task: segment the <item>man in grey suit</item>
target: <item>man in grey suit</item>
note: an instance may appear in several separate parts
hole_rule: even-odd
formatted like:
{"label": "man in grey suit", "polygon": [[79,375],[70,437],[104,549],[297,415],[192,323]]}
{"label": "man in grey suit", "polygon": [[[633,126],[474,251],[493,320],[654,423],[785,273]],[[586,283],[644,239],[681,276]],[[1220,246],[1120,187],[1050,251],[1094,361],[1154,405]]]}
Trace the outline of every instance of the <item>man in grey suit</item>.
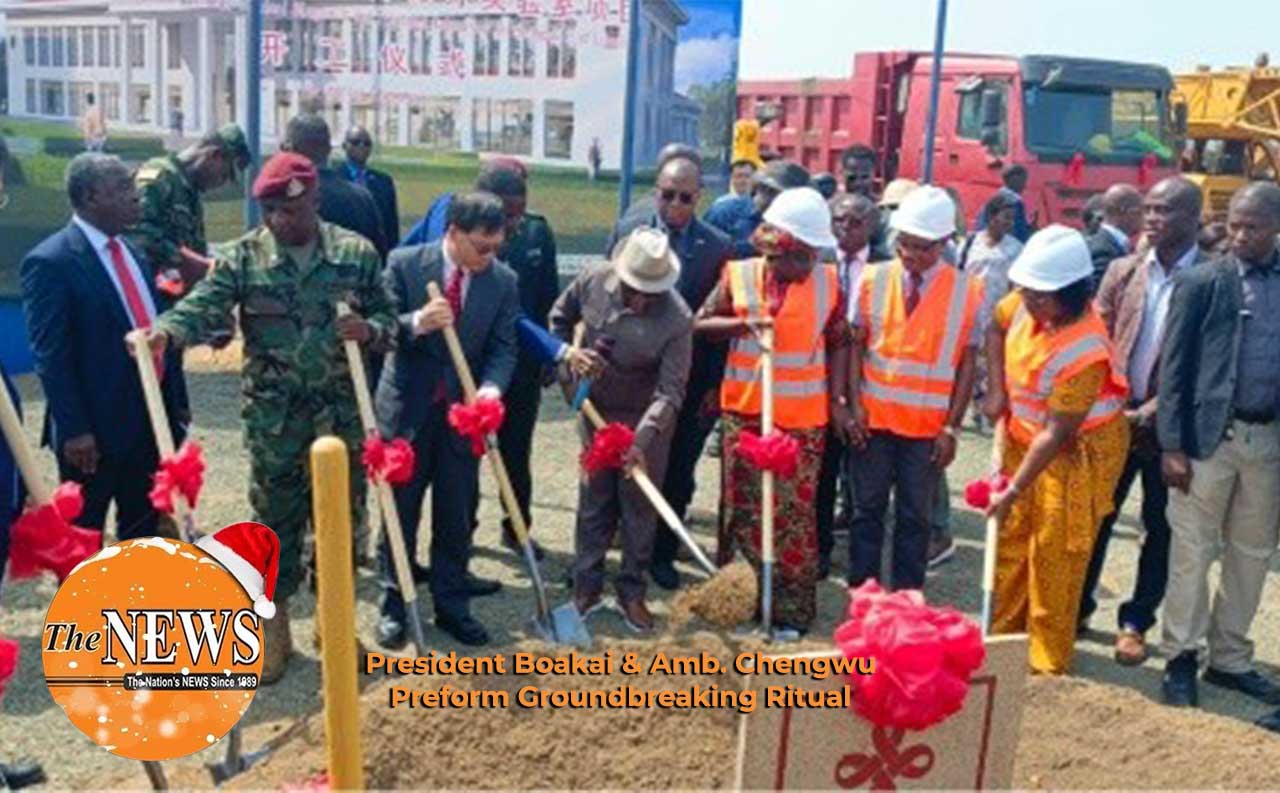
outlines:
{"label": "man in grey suit", "polygon": [[[606,255],[611,255],[618,240],[625,240],[636,228],[651,227],[667,235],[670,247],[680,260],[679,276],[675,288],[689,309],[695,315],[720,278],[725,263],[733,256],[732,242],[727,235],[697,217],[696,211],[701,193],[701,167],[698,160],[686,154],[674,153],[659,168],[653,195],[654,209],[648,213],[629,213],[616,225]],[[693,498],[695,467],[717,419],[718,405],[716,400],[727,354],[727,344],[695,341],[685,396],[677,419],[662,488],[664,496],[682,518]],[[658,525],[650,571],[655,583],[668,590],[679,586],[679,576],[674,566],[678,540],[666,525]]]}
{"label": "man in grey suit", "polygon": [[[1277,235],[1280,231],[1280,186],[1256,181],[1233,196],[1227,216],[1232,252],[1216,262],[1188,269],[1176,278],[1159,365],[1157,424],[1163,476],[1170,489],[1168,515],[1171,531],[1168,583],[1163,612],[1163,641],[1167,664],[1161,691],[1166,704],[1185,707],[1198,705],[1199,652],[1207,639],[1208,663],[1203,680],[1273,705],[1280,704],[1280,687],[1253,668],[1253,645],[1248,636],[1280,531],[1280,275]],[[1210,607],[1209,567],[1221,555],[1220,584]]]}
{"label": "man in grey suit", "polygon": [[[414,478],[395,492],[407,548],[415,550],[423,498],[428,487],[433,487],[430,556],[430,585],[438,627],[468,645],[484,645],[490,640],[483,625],[470,616],[467,571],[472,545],[471,503],[477,487],[478,461],[467,442],[448,426],[448,408],[464,398],[441,329],[456,324],[465,356],[480,385],[480,396],[500,397],[511,381],[517,358],[515,323],[520,310],[516,274],[495,257],[504,240],[505,217],[501,200],[490,193],[475,192],[456,195],[449,210],[445,237],[438,242],[395,250],[383,275],[398,312],[399,341],[395,353],[388,358],[376,392],[376,411],[381,435],[410,439],[417,457]],[[384,542],[382,557],[385,591],[378,634],[380,643],[393,649],[405,643],[405,604],[395,582],[388,548]],[[439,284],[443,297],[428,299],[427,283]]]}

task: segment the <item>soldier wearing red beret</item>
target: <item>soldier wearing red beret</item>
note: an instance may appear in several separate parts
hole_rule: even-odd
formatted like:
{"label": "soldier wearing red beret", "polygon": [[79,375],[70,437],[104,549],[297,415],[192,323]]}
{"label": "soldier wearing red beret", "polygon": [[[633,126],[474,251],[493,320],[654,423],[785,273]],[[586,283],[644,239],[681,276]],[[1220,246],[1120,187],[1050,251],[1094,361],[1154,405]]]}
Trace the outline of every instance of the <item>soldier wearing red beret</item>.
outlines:
{"label": "soldier wearing red beret", "polygon": [[[243,408],[245,439],[250,455],[249,498],[255,520],[275,529],[281,544],[276,599],[278,614],[265,624],[263,682],[270,683],[282,676],[291,647],[287,600],[302,582],[302,547],[312,502],[306,460],[311,443],[323,434],[341,436],[350,452],[352,523],[358,526],[364,502],[365,475],[360,456],[364,437],[342,343],[351,339],[374,351],[390,350],[396,336],[396,318],[380,277],[381,264],[377,252],[367,239],[318,218],[317,169],[307,157],[288,152],[275,155],[265,164],[251,189],[262,208],[263,224],[224,248],[216,267],[189,294],[155,323],[149,337],[154,349],[203,343],[233,307],[238,307],[244,341]],[[354,313],[338,319],[336,302],[345,301]]]}

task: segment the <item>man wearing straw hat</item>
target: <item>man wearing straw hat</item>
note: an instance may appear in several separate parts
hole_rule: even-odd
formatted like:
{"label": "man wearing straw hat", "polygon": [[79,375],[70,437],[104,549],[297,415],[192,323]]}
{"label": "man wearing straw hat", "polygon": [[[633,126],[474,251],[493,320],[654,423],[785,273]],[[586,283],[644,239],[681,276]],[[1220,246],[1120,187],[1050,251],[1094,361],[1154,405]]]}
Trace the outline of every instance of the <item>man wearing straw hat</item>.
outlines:
{"label": "man wearing straw hat", "polygon": [[[635,430],[635,438],[625,457],[624,471],[639,465],[653,480],[662,481],[673,431],[684,398],[691,357],[692,314],[674,288],[680,275],[680,261],[662,230],[643,227],[636,230],[619,245],[611,262],[586,269],[555,303],[550,316],[552,331],[566,342],[573,338],[576,324],[584,322],[583,353],[594,358],[595,373],[589,396],[607,422],[620,422]],[[616,529],[622,529],[622,567],[616,582],[619,604],[629,628],[640,633],[651,631],[654,622],[645,604],[646,574],[654,548],[656,513],[637,486],[621,471],[601,471],[584,477],[580,486],[574,571],[575,604],[584,616],[601,606],[604,577],[604,560]],[[591,350],[601,339],[608,339],[609,363]]]}

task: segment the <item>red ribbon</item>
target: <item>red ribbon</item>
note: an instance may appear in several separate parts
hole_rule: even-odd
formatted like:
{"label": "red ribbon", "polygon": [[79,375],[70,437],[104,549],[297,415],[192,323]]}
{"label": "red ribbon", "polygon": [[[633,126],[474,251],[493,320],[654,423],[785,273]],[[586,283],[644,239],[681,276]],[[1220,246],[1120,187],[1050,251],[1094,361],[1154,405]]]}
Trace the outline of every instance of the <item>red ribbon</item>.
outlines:
{"label": "red ribbon", "polygon": [[16,671],[18,662],[20,645],[16,641],[0,638],[0,697],[2,699],[7,682],[12,678]]}
{"label": "red ribbon", "polygon": [[783,478],[791,478],[797,471],[800,445],[798,441],[785,433],[775,429],[768,436],[761,436],[749,431],[742,432],[736,449],[748,463],[759,470],[771,472]]}
{"label": "red ribbon", "polygon": [[985,648],[980,627],[955,609],[928,607],[921,592],[913,590],[885,593],[874,580],[850,591],[849,619],[837,628],[833,639],[847,658],[873,658],[875,666],[871,675],[854,674],[848,679],[854,695],[853,710],[878,727],[921,730],[939,723],[960,710],[968,693],[970,676],[985,662]]}
{"label": "red ribbon", "polygon": [[362,462],[371,481],[385,481],[393,486],[405,484],[412,479],[416,461],[413,447],[405,438],[396,438],[389,442],[385,441],[375,433],[371,433],[365,440],[363,445]]}
{"label": "red ribbon", "polygon": [[9,573],[15,578],[31,578],[46,570],[54,573],[61,582],[77,565],[101,549],[102,537],[100,531],[84,529],[71,525],[83,509],[83,498],[79,483],[63,482],[55,491],[50,503],[29,508],[12,523]]}
{"label": "red ribbon", "polygon": [[170,515],[174,512],[174,495],[179,492],[193,510],[196,506],[198,497],[203,485],[203,477],[206,466],[203,457],[202,449],[196,440],[187,440],[175,454],[162,459],[153,477],[153,486],[149,494],[149,498],[154,508],[159,512]]}
{"label": "red ribbon", "polygon": [[985,479],[977,479],[970,482],[964,488],[964,498],[966,505],[974,509],[984,511],[990,506],[992,496],[1004,492],[1011,484],[1010,478],[1002,472]]}
{"label": "red ribbon", "polygon": [[602,471],[622,468],[625,455],[634,443],[635,433],[631,428],[621,423],[613,422],[595,432],[591,444],[581,455],[580,462],[584,472],[589,476]]}
{"label": "red ribbon", "polygon": [[1158,157],[1153,153],[1149,152],[1143,156],[1138,165],[1137,180],[1139,186],[1144,186],[1150,178],[1153,172],[1158,165]]}
{"label": "red ribbon", "polygon": [[484,455],[487,437],[500,429],[505,416],[505,407],[500,399],[489,397],[475,399],[470,405],[459,403],[455,404],[449,409],[448,420],[451,427],[460,435],[471,440],[473,454],[478,458]]}
{"label": "red ribbon", "polygon": [[1078,186],[1081,182],[1083,178],[1086,161],[1085,155],[1081,152],[1075,152],[1065,168],[1064,181],[1071,186]]}

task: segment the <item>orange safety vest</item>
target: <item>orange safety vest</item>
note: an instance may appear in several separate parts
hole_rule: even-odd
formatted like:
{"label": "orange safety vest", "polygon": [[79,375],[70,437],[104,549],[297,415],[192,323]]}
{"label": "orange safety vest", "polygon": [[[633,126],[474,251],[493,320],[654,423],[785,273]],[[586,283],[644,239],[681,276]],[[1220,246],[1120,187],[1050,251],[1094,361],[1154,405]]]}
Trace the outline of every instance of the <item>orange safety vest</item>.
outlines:
{"label": "orange safety vest", "polygon": [[1101,319],[1091,307],[1080,320],[1066,327],[1049,332],[1038,330],[1030,313],[1020,303],[1005,337],[1005,379],[1010,405],[1008,427],[1011,437],[1026,445],[1047,425],[1050,414],[1049,398],[1055,384],[1074,376],[1089,366],[1099,362],[1108,362],[1109,375],[1100,395],[1091,407],[1080,429],[1085,432],[1123,414],[1128,391],[1127,380],[1115,364],[1113,346]]}
{"label": "orange safety vest", "polygon": [[941,267],[909,316],[905,308],[904,267],[897,258],[889,263],[870,266],[863,273],[859,287],[858,313],[869,333],[862,365],[861,402],[868,416],[868,427],[910,438],[933,438],[944,429],[957,370],[972,330],[982,298],[982,283],[941,262],[934,267]]}
{"label": "orange safety vest", "polygon": [[[829,419],[825,333],[827,321],[838,304],[838,277],[834,266],[819,264],[803,282],[789,284],[780,312],[774,317],[773,388],[775,425],[785,429],[808,429],[826,426]],[[757,416],[761,413],[761,391],[760,346],[754,334],[732,339],[721,391],[721,409],[740,415]],[[725,278],[736,316],[760,318],[767,315],[768,307],[764,282],[765,261],[757,259],[729,262],[725,267]]]}

